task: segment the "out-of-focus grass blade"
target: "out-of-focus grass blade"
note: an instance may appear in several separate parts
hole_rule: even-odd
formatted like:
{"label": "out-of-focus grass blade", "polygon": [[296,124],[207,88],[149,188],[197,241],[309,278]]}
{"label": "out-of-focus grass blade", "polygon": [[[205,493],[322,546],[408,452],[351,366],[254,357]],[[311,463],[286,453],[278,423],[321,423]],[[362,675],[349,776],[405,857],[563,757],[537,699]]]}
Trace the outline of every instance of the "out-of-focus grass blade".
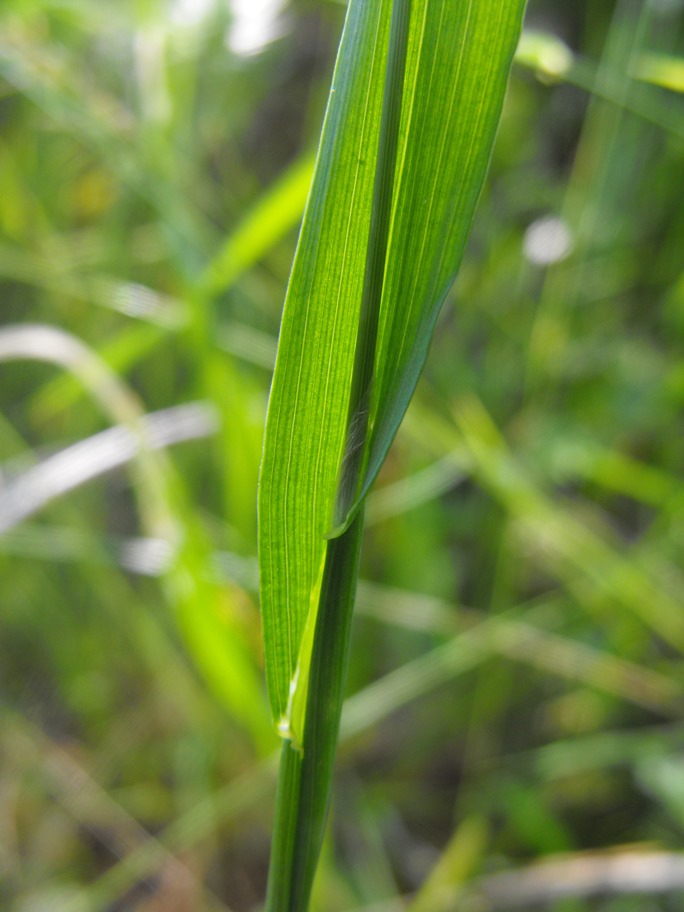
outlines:
{"label": "out-of-focus grass blade", "polygon": [[14,22],[5,24],[0,41],[0,76],[37,105],[49,116],[94,150],[121,181],[151,203],[161,217],[160,223],[174,256],[174,260],[188,278],[197,274],[200,258],[200,251],[211,244],[213,233],[211,226],[197,209],[189,206],[177,186],[162,173],[151,156],[146,156],[144,148],[135,149],[135,121],[117,99],[86,82],[78,82],[67,52],[48,52],[39,46]]}
{"label": "out-of-focus grass blade", "polygon": [[472,456],[474,476],[505,506],[515,520],[518,533],[538,547],[544,562],[586,606],[599,611],[606,598],[623,607],[652,631],[679,651],[684,650],[684,623],[678,598],[670,591],[669,580],[655,578],[633,552],[625,557],[618,542],[612,541],[607,532],[596,531],[567,507],[559,508],[527,476],[511,455],[498,429],[480,401],[471,395],[460,400],[454,412],[458,429]]}
{"label": "out-of-focus grass blade", "polygon": [[515,56],[516,63],[535,72],[542,82],[564,81],[636,115],[644,120],[678,136],[683,136],[682,111],[654,87],[664,88],[674,92],[684,92],[684,61],[680,58],[665,54],[642,51],[634,54],[633,60],[627,67],[616,65],[608,67],[578,56],[556,35],[527,28],[522,34]]}
{"label": "out-of-focus grass blade", "polygon": [[684,93],[684,58],[663,54],[650,53],[641,55],[635,66],[635,76],[639,79],[670,90],[676,92]]}
{"label": "out-of-focus grass blade", "polygon": [[[0,491],[0,534],[39,510],[53,499],[97,477],[132,461],[142,448],[141,442],[129,427],[117,425],[88,438],[80,441],[46,458],[5,484]],[[141,420],[146,446],[155,451],[170,444],[209,436],[217,430],[215,412],[206,404],[194,403],[164,410],[144,416]]]}
{"label": "out-of-focus grass blade", "polygon": [[[287,296],[267,422],[260,490],[260,552],[267,677],[275,720],[289,732],[288,705],[308,616],[317,609],[315,593],[333,517],[333,505],[340,482],[340,465],[348,427],[351,381],[364,281],[378,151],[391,4],[388,0],[365,3],[350,3],[314,177]],[[348,525],[377,474],[404,413],[424,362],[438,311],[455,277],[486,170],[524,7],[523,0],[453,3],[417,0],[412,5],[387,250],[379,322],[378,349],[372,370],[367,437],[362,438],[361,474],[337,509],[335,535]]]}
{"label": "out-of-focus grass blade", "polygon": [[570,71],[574,62],[574,55],[568,46],[554,34],[525,29],[521,35],[515,55],[516,63],[532,69],[547,78],[562,78]]}
{"label": "out-of-focus grass blade", "polygon": [[276,183],[266,191],[242,221],[236,226],[206,270],[200,282],[199,291],[210,296],[223,291],[260,258],[300,221],[311,182],[314,161],[307,155],[298,159]]}
{"label": "out-of-focus grass blade", "polygon": [[145,416],[135,395],[95,352],[72,335],[42,324],[21,324],[0,329],[0,362],[29,359],[59,365],[73,374],[109,417],[122,427],[114,427],[43,462],[8,486],[4,493],[4,528],[9,528],[59,494],[104,471],[130,462],[142,521],[148,537],[170,543],[169,561],[164,561],[163,585],[175,610],[177,622],[208,684],[247,728],[261,752],[270,750],[273,735],[253,658],[240,624],[241,590],[218,581],[212,571],[211,551],[201,526],[186,505],[185,488],[162,448],[180,433],[185,438],[210,430],[211,414],[176,410],[169,425],[169,414]]}

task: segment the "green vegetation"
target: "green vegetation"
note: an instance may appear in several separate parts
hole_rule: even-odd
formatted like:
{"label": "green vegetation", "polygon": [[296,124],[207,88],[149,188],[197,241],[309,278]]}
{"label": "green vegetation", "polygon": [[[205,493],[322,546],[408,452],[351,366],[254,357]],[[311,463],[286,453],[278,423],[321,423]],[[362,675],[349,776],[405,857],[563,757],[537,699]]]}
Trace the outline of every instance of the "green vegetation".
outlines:
{"label": "green vegetation", "polygon": [[[11,0],[0,9],[0,374],[0,561],[2,568],[0,664],[0,906],[14,912],[124,910],[257,910],[265,901],[279,746],[267,695],[257,588],[257,482],[276,337],[345,11],[340,2],[291,2],[278,39],[249,57],[223,4],[147,1]],[[550,908],[560,912],[676,910],[682,905],[682,650],[684,646],[683,514],[684,160],[684,14],[678,2],[575,4],[530,0],[490,167],[456,284],[446,300],[415,397],[365,504],[366,525],[330,821],[310,906],[315,911]],[[322,534],[339,532],[363,478],[376,475],[409,394],[375,420],[334,529],[324,516]],[[395,364],[373,387],[375,410],[408,356],[380,315],[379,362]],[[335,466],[346,432],[346,404],[325,457]],[[444,269],[454,269],[462,242],[445,237]],[[354,336],[340,352],[351,368]],[[340,478],[324,481],[330,499]]]}
{"label": "green vegetation", "polygon": [[307,910],[325,827],[348,661],[350,633],[365,518],[365,499],[379,471],[416,386],[439,310],[456,274],[489,159],[523,15],[524,0],[473,2],[457,7],[417,0],[349,4],[314,175],[285,304],[266,426],[259,501],[259,552],[266,667],[275,726],[285,739],[282,751],[267,908],[277,912]]}

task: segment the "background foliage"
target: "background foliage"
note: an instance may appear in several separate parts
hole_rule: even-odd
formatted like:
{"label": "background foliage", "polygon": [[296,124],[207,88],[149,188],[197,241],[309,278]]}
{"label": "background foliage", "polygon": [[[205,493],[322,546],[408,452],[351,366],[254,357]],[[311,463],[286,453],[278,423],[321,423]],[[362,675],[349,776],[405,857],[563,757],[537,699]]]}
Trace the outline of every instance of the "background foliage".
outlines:
{"label": "background foliage", "polygon": [[[279,317],[343,13],[339,3],[294,3],[280,11],[275,41],[250,38],[241,5],[153,2],[89,3],[84,0],[12,0],[0,12],[1,529],[0,902],[16,911],[254,909],[263,900],[277,746],[266,703],[255,587],[255,498],[263,419]],[[332,829],[317,888],[317,909],[449,908],[496,909],[543,900],[553,909],[680,909],[681,855],[684,802],[681,753],[684,517],[683,457],[684,207],[683,11],[677,0],[561,4],[532,0],[483,199],[460,277],[441,318],[425,376],[371,501]],[[643,874],[644,897],[617,896],[607,880],[620,859]],[[539,860],[558,859],[552,884],[566,884],[571,897],[551,902]],[[655,857],[671,861],[668,877],[653,877]]]}

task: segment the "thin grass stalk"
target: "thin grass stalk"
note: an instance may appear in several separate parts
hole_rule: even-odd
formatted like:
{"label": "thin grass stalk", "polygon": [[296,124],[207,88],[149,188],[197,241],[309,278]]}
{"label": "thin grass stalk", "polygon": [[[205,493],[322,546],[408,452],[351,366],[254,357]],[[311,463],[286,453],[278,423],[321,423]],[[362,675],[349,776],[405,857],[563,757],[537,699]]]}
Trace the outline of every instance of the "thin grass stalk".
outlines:
{"label": "thin grass stalk", "polygon": [[267,912],[302,912],[307,909],[326,825],[349,655],[349,644],[363,532],[364,511],[362,507],[345,533],[329,542],[322,585],[311,660],[303,744],[300,752],[288,740],[283,744],[280,766],[266,905]]}

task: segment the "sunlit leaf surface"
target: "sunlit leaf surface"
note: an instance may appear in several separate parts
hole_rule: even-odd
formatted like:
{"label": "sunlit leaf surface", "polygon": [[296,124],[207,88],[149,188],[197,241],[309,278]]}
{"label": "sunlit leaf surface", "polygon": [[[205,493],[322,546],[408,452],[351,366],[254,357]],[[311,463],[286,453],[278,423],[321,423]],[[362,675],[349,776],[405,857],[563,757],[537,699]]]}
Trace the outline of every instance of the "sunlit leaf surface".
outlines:
{"label": "sunlit leaf surface", "polygon": [[[307,656],[299,654],[307,618],[317,609],[316,586],[333,522],[333,505],[340,480],[340,465],[347,432],[349,399],[371,219],[391,2],[350,3],[331,94],[314,178],[286,300],[267,423],[260,492],[260,558],[267,675],[274,718],[284,734],[290,734],[288,704],[297,679],[305,680]],[[489,159],[524,5],[520,0],[455,4],[423,0],[412,4],[391,215],[369,421],[370,433],[363,439],[365,476],[346,505],[343,528],[378,473],[418,380],[439,309],[455,277]]]}

